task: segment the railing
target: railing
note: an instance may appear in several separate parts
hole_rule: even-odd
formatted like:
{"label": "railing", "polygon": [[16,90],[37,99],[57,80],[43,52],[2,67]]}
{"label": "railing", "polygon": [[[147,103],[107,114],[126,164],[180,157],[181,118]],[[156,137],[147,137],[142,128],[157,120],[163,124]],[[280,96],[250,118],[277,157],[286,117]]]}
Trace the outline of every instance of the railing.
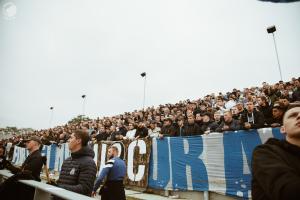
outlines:
{"label": "railing", "polygon": [[[94,198],[93,198],[76,193],[57,187],[41,182],[36,181],[32,180],[20,180],[18,181],[22,183],[35,188],[35,191],[34,200],[48,200],[52,199],[50,195],[54,195],[67,200],[75,200],[73,199],[80,200],[94,200]],[[13,174],[9,173],[11,172],[7,170],[0,170],[0,183],[12,176]]]}

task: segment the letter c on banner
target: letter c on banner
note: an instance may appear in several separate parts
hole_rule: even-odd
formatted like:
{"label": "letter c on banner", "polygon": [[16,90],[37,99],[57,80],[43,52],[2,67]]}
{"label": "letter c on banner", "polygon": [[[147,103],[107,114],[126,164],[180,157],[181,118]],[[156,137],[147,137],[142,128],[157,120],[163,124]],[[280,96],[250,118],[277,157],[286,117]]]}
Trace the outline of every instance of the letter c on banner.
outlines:
{"label": "letter c on banner", "polygon": [[140,165],[138,166],[138,170],[137,174],[134,174],[133,169],[134,150],[138,145],[139,149],[139,154],[145,154],[146,152],[146,146],[145,141],[141,140],[137,140],[130,143],[128,147],[128,159],[127,170],[128,178],[132,181],[140,181],[143,177],[145,173],[145,165]]}

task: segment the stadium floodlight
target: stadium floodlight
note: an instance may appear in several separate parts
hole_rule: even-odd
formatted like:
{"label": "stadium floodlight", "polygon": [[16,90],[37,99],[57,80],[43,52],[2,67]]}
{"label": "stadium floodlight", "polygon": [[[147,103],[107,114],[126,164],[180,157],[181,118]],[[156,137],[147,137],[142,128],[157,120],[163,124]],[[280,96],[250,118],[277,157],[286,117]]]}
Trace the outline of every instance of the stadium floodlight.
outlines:
{"label": "stadium floodlight", "polygon": [[274,24],[273,26],[267,27],[267,30],[268,34],[272,34],[273,36],[274,45],[277,59],[278,67],[280,75],[280,80],[282,81],[283,79],[282,77],[282,73],[280,64],[279,59],[277,48],[275,37],[276,28]]}
{"label": "stadium floodlight", "polygon": [[86,95],[85,94],[81,96],[83,100],[82,105],[82,114],[84,117],[85,113],[85,102],[86,104],[85,98],[86,100]]}
{"label": "stadium floodlight", "polygon": [[140,76],[144,78],[144,89],[143,93],[144,91],[143,96],[143,108],[142,106],[144,112],[145,103],[145,99],[146,89],[146,72],[143,72],[139,75],[142,75]]}
{"label": "stadium floodlight", "polygon": [[52,105],[50,108],[50,115],[49,124],[49,128],[51,128],[53,117],[54,108]]}

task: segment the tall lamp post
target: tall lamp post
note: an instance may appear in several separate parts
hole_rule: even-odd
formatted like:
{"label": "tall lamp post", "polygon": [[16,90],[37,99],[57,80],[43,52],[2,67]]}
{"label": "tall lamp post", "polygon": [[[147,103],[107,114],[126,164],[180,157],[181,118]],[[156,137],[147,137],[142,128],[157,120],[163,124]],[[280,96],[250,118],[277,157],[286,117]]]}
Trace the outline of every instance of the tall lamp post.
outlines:
{"label": "tall lamp post", "polygon": [[82,109],[82,114],[84,117],[85,113],[85,105],[86,101],[85,98],[86,100],[86,95],[83,95],[81,96],[83,100]]}
{"label": "tall lamp post", "polygon": [[49,128],[51,128],[53,117],[54,107],[51,106],[50,109],[50,115],[49,124]]}
{"label": "tall lamp post", "polygon": [[279,59],[277,47],[275,37],[274,31],[275,33],[276,29],[275,25],[268,27],[267,30],[268,34],[272,34],[274,43],[275,50],[277,58],[279,72],[280,74],[280,78],[281,82],[283,80],[282,75],[282,73],[280,64]]}
{"label": "tall lamp post", "polygon": [[143,110],[144,112],[145,103],[146,89],[146,72],[144,72],[140,74],[143,79],[144,77],[144,85],[143,100]]}

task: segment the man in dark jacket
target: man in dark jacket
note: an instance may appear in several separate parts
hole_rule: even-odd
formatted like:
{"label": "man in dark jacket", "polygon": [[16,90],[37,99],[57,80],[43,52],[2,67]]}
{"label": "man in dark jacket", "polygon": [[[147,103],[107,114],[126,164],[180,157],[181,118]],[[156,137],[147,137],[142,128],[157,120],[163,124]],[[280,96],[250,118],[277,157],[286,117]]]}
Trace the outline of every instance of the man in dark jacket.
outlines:
{"label": "man in dark jacket", "polygon": [[245,112],[242,116],[241,121],[241,125],[242,125],[244,129],[256,129],[263,128],[264,126],[264,118],[263,114],[259,111],[257,111],[254,107],[254,105],[252,101],[248,101],[247,104],[247,112]]}
{"label": "man in dark jacket", "polygon": [[187,124],[185,126],[185,136],[199,135],[203,134],[202,129],[201,131],[201,127],[198,126],[195,122],[195,118],[193,114],[190,114],[188,117]]}
{"label": "man in dark jacket", "polygon": [[148,136],[148,130],[145,126],[145,125],[141,120],[138,124],[136,131],[135,136],[136,139],[140,138],[144,138]]}
{"label": "man in dark jacket", "polygon": [[300,107],[295,107],[287,111],[284,116],[283,125],[281,128],[281,132],[286,135],[286,140],[280,140],[273,138],[269,139],[265,144],[256,147],[253,153],[252,162],[252,200],[279,200],[283,199],[292,200],[300,200],[300,194],[299,190],[300,182]]}
{"label": "man in dark jacket", "polygon": [[[33,136],[24,142],[26,142],[26,147],[29,152],[29,154],[20,168],[13,166],[9,161],[5,161],[4,166],[15,175],[10,178],[0,186],[0,196],[3,197],[7,196],[11,200],[15,199],[19,199],[32,200],[34,196],[35,188],[25,185],[16,181],[21,180],[32,180],[41,181],[40,176],[43,164],[43,159],[39,150],[42,143],[39,137]],[[11,189],[15,192],[10,192]]]}
{"label": "man in dark jacket", "polygon": [[172,123],[173,123],[171,119],[170,118],[166,118],[165,120],[164,118],[164,124],[161,130],[161,135],[162,133],[163,137],[167,137],[178,136],[177,133],[176,129],[173,125]]}
{"label": "man in dark jacket", "polygon": [[224,120],[216,130],[217,132],[230,131],[235,131],[240,129],[240,125],[238,120],[233,119],[231,111],[225,111],[224,114]]}
{"label": "man in dark jacket", "polygon": [[259,105],[258,110],[262,112],[264,116],[265,122],[263,123],[267,124],[271,124],[270,123],[272,119],[272,105],[271,107],[267,101],[267,98],[265,96],[261,96],[257,98],[257,101]]}
{"label": "man in dark jacket", "polygon": [[71,153],[71,157],[68,158],[63,162],[59,178],[57,182],[57,186],[65,189],[71,191],[88,196],[91,196],[92,191],[94,182],[96,177],[96,171],[97,173],[96,165],[93,159],[95,154],[93,150],[87,145],[89,140],[89,136],[87,131],[81,130],[76,130],[71,136],[68,142]]}

